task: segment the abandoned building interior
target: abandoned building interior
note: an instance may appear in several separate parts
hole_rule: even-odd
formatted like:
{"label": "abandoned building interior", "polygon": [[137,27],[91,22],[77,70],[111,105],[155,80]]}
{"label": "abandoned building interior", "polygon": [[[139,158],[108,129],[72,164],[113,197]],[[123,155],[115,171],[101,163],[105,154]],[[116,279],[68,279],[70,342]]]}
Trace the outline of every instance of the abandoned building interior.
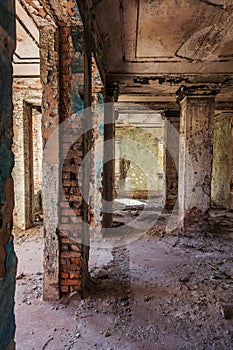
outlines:
{"label": "abandoned building interior", "polygon": [[0,307],[0,350],[59,349],[88,349],[233,350],[233,45],[233,0],[0,0],[0,7]]}

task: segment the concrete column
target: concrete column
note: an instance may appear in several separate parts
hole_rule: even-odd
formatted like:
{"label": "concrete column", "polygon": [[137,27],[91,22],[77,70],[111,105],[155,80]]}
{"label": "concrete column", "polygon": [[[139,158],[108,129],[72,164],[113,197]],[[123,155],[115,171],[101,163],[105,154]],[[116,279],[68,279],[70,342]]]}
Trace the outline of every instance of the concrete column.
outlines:
{"label": "concrete column", "polygon": [[228,209],[231,207],[231,191],[232,165],[232,129],[233,113],[221,113],[215,117],[214,127],[213,150],[213,168],[212,173],[211,194],[212,204]]}
{"label": "concrete column", "polygon": [[180,117],[180,111],[167,111],[163,113],[164,121],[164,143],[165,147],[164,154],[164,186],[163,190],[164,200],[164,209],[169,211],[173,209],[176,203],[178,195],[178,180],[179,158],[179,139]]}
{"label": "concrete column", "polygon": [[216,91],[207,86],[195,87],[181,87],[178,92],[178,101],[181,107],[180,126],[179,166],[179,186],[178,190],[179,206],[179,216],[184,227],[191,225],[206,217],[210,206],[211,182],[212,158],[212,148],[213,126],[215,107],[215,97]]}
{"label": "concrete column", "polygon": [[[59,223],[59,210],[58,206],[59,200],[59,136],[57,133],[57,139],[53,141],[53,148],[52,152],[44,152],[43,159],[43,168],[42,191],[43,203],[44,225],[44,271],[43,298],[46,300],[54,300],[59,299],[60,295],[59,282],[59,240],[57,228]],[[40,48],[41,70],[41,79],[43,91],[42,100],[42,135],[44,150],[54,132],[59,125],[59,44],[58,30],[48,26],[40,29]]]}
{"label": "concrete column", "polygon": [[[16,135],[14,139],[14,145],[13,149],[15,156],[15,166],[13,170],[13,175],[15,186],[15,197],[14,222],[15,226],[25,230],[33,226],[34,219],[33,210],[34,206],[33,161],[32,144],[33,146],[32,127],[32,105],[24,100],[20,100],[18,104],[15,103],[14,116],[14,135]],[[20,104],[20,108],[16,109]]]}
{"label": "concrete column", "polygon": [[103,228],[108,228],[112,227],[113,215],[112,213],[113,209],[112,204],[114,196],[114,190],[115,168],[115,132],[114,109],[114,103],[117,99],[116,94],[116,90],[115,86],[113,87],[107,87],[105,90],[105,95],[104,118],[104,136],[103,173],[103,192],[102,196],[103,200],[102,211],[103,212],[102,225]]}

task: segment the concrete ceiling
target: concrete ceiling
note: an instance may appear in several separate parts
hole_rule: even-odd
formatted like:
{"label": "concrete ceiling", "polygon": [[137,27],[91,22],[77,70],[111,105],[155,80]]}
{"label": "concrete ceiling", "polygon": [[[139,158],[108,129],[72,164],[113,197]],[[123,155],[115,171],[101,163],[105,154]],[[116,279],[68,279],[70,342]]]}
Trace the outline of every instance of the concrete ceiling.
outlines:
{"label": "concrete ceiling", "polygon": [[173,99],[178,87],[183,84],[216,84],[223,87],[221,98],[233,100],[232,86],[233,68],[233,0],[123,0],[119,1],[105,0],[86,0],[86,4],[88,32],[92,34],[97,58],[103,79],[111,83],[118,83],[120,94],[125,95],[137,94],[140,96],[144,94],[149,95],[167,96],[167,100]]}
{"label": "concrete ceiling", "polygon": [[40,67],[39,44],[39,31],[32,19],[27,13],[20,3],[16,0],[16,37],[17,39],[16,48],[13,59],[13,73],[15,77],[18,76],[20,77],[25,76],[40,76]]}

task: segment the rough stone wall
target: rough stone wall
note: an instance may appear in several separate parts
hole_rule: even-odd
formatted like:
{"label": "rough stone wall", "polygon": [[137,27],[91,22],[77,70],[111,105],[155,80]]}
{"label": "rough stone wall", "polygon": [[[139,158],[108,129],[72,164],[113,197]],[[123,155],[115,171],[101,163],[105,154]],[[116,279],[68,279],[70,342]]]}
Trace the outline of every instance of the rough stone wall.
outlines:
{"label": "rough stone wall", "polygon": [[212,204],[229,209],[231,206],[231,190],[232,168],[232,114],[227,113],[223,113],[215,117],[215,122],[213,144],[213,160],[212,173],[211,194]]}
{"label": "rough stone wall", "polygon": [[[33,174],[34,176],[34,189],[36,194],[41,188],[40,166],[42,158],[40,143],[41,133],[41,123],[40,116],[33,112],[32,109],[33,105],[41,105],[42,90],[39,78],[14,78],[13,83],[13,107],[14,105],[13,121],[14,139],[13,150],[15,157],[15,165],[13,171],[13,175],[15,187],[15,198],[14,221],[14,225],[22,229],[28,229],[33,223],[33,210],[31,207],[31,203],[34,198],[29,199],[34,193],[26,193],[31,190],[30,182],[33,188]],[[31,169],[25,158],[26,153],[27,154],[33,157],[33,169]],[[29,123],[32,127],[32,131],[28,130]],[[31,147],[33,141],[33,151]],[[28,114],[27,112],[27,108],[29,108]],[[31,122],[27,119],[32,119]]]}
{"label": "rough stone wall", "polygon": [[16,260],[11,233],[13,222],[12,214],[14,205],[13,182],[11,175],[13,164],[13,155],[11,151],[12,141],[12,64],[11,66],[13,52],[15,48],[15,17],[14,2],[3,0],[0,7],[0,33],[1,37],[0,46],[0,98],[1,102],[0,117],[0,349],[5,350],[12,342],[12,349],[15,330],[14,307],[15,278],[16,270]]}

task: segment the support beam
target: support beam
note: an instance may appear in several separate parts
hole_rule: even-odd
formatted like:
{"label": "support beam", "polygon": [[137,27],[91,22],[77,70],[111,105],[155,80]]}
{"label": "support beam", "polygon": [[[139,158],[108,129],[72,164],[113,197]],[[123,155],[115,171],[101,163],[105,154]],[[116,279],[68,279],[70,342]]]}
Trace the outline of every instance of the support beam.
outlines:
{"label": "support beam", "polygon": [[179,139],[180,117],[180,111],[167,111],[163,113],[164,123],[164,144],[165,148],[164,153],[164,171],[165,177],[163,193],[164,195],[164,209],[169,211],[173,209],[177,201],[178,193],[178,181],[179,159]]}
{"label": "support beam", "polygon": [[212,155],[212,147],[213,125],[215,109],[215,100],[216,90],[206,86],[200,87],[182,87],[178,92],[178,99],[181,107],[180,130],[179,165],[179,187],[178,191],[179,205],[179,215],[184,227],[191,225],[208,216],[208,211],[210,207],[211,181]]}
{"label": "support beam", "polygon": [[111,228],[113,219],[113,201],[114,197],[115,161],[115,132],[114,109],[114,104],[117,100],[117,93],[116,88],[112,86],[105,89],[105,94],[104,117],[104,151],[103,160],[103,201],[102,210],[103,214],[102,225],[103,228]]}
{"label": "support beam", "polygon": [[213,204],[227,209],[231,209],[231,191],[232,165],[232,131],[233,113],[221,113],[215,117],[214,127],[213,150],[213,169],[212,173],[211,194],[211,199]]}

